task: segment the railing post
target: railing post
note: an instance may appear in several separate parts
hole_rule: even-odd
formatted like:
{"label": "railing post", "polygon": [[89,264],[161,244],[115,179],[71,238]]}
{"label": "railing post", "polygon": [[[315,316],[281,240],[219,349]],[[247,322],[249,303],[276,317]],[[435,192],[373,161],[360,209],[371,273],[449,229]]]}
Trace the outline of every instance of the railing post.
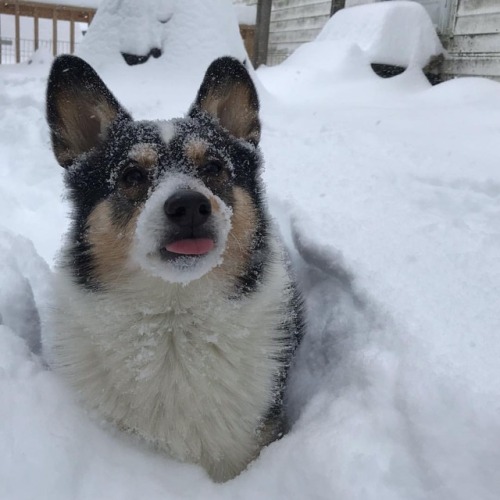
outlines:
{"label": "railing post", "polygon": [[73,14],[71,14],[70,27],[70,53],[73,54],[75,49],[75,24],[73,16]]}
{"label": "railing post", "polygon": [[39,46],[39,20],[38,11],[35,7],[34,12],[34,47],[35,51],[38,50]]}
{"label": "railing post", "polygon": [[19,7],[18,0],[16,0],[15,11],[15,49],[16,63],[20,63],[21,58],[20,51],[20,22]]}
{"label": "railing post", "polygon": [[271,16],[272,0],[258,0],[257,9],[256,29],[255,46],[255,66],[257,67],[261,64],[266,64],[267,62],[269,38],[270,22]]}
{"label": "railing post", "polygon": [[57,56],[57,9],[54,9],[53,14],[53,38],[53,57]]}

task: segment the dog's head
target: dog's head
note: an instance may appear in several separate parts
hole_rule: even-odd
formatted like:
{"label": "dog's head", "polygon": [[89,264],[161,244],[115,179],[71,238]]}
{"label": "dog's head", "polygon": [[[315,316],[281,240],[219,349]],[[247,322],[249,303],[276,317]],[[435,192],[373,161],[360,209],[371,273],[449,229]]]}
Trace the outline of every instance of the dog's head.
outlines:
{"label": "dog's head", "polygon": [[259,105],[256,89],[244,65],[230,57],[216,59],[208,69],[193,105],[185,118],[166,121],[133,121],[88,63],[74,56],[61,56],[54,62],[49,79],[47,94],[47,115],[54,153],[58,161],[66,170],[66,182],[74,210],[68,265],[79,283],[90,288],[108,287],[128,276],[130,271],[138,268],[170,282],[185,283],[211,273],[217,273],[247,287],[258,273],[259,264],[254,258],[266,248],[266,224],[260,189],[260,154],[257,146],[260,138]]}

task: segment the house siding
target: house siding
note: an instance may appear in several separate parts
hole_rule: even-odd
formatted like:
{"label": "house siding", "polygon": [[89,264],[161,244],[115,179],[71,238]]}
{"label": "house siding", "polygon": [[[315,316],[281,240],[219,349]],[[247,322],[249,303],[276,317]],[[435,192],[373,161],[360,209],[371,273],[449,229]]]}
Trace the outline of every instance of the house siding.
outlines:
{"label": "house siding", "polygon": [[484,76],[500,81],[500,2],[496,0],[458,0],[455,16],[452,17],[449,35],[444,41],[449,54],[444,64],[443,71],[445,77],[462,76]]}
{"label": "house siding", "polygon": [[321,30],[330,17],[331,1],[297,0],[275,0],[272,7],[269,40],[268,65],[279,64],[299,46],[314,39]]}

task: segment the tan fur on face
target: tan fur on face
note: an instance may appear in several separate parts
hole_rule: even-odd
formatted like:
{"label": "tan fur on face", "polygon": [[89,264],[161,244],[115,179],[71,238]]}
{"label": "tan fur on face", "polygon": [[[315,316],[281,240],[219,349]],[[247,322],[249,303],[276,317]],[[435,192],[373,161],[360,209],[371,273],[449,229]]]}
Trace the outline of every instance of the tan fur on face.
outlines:
{"label": "tan fur on face", "polygon": [[206,162],[207,156],[208,145],[205,140],[199,139],[193,139],[188,142],[185,146],[185,154],[194,165],[198,167],[202,165]]}
{"label": "tan fur on face", "polygon": [[134,145],[131,149],[128,156],[131,160],[135,162],[140,166],[145,169],[150,169],[156,165],[158,160],[158,155],[155,144],[142,143]]}
{"label": "tan fur on face", "polygon": [[212,212],[218,214],[220,211],[220,207],[219,203],[215,197],[213,195],[211,198],[210,196],[210,201]]}
{"label": "tan fur on face", "polygon": [[125,227],[118,227],[113,221],[111,214],[111,204],[107,201],[103,201],[96,206],[90,215],[87,222],[87,237],[90,244],[95,266],[94,275],[99,281],[105,284],[116,283],[123,277],[127,267],[128,258],[130,254],[139,210],[137,209]]}
{"label": "tan fur on face", "polygon": [[242,275],[245,269],[251,254],[253,241],[256,230],[257,222],[257,215],[255,207],[250,196],[246,191],[239,187],[234,187],[234,194],[233,214],[231,220],[231,229],[228,236],[226,247],[223,257],[223,262],[221,266],[214,269],[214,273],[221,273],[236,277]]}

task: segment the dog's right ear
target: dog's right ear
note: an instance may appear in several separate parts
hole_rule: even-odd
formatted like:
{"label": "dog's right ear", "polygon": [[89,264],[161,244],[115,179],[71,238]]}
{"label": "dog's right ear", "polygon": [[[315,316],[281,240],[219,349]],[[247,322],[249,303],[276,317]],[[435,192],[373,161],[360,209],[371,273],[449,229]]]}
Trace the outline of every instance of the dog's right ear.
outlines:
{"label": "dog's right ear", "polygon": [[72,164],[79,155],[90,151],[102,142],[110,125],[117,119],[124,119],[131,120],[130,116],[121,106],[91,66],[76,56],[64,55],[58,57],[54,62],[48,79],[47,98],[47,120],[50,128],[53,151],[60,165],[66,168]]}
{"label": "dog's right ear", "polygon": [[261,129],[259,114],[259,101],[256,88],[244,64],[232,57],[226,56],[214,60],[207,70],[195,101],[190,111],[191,115],[198,110],[205,111],[214,117],[224,129],[236,138],[243,139],[255,145],[259,144]]}

